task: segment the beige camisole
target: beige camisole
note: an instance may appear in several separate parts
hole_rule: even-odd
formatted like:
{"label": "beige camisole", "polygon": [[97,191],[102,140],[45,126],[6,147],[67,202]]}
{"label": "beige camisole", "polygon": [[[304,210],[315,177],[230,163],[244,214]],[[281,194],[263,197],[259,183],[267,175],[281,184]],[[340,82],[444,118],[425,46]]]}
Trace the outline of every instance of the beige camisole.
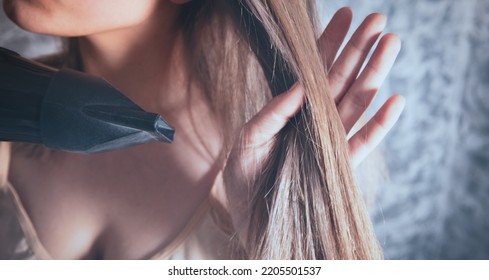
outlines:
{"label": "beige camisole", "polygon": [[[10,160],[10,143],[4,142],[0,142],[0,259],[53,259],[43,245],[37,234],[36,230],[15,189],[10,183],[8,179],[8,172]],[[175,240],[160,250],[149,259],[229,259],[231,255],[231,248],[232,244],[230,236],[224,233],[216,224],[211,216],[209,203],[207,199],[200,208],[196,212]]]}

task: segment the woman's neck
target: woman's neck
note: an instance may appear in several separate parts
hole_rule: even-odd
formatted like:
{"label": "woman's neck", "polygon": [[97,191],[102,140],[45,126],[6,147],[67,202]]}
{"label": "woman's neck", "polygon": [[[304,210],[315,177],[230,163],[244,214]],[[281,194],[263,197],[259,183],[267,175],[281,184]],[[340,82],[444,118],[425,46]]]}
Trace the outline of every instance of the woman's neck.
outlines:
{"label": "woman's neck", "polygon": [[[120,90],[133,101],[147,111],[157,113],[163,116],[176,130],[176,141],[180,142],[187,148],[193,145],[206,160],[208,164],[212,164],[220,153],[221,145],[217,124],[207,99],[200,88],[189,79],[189,71],[186,61],[186,47],[183,38],[183,31],[178,20],[179,12],[178,5],[173,10],[165,8],[157,11],[144,22],[136,26],[88,36],[79,39],[80,51],[84,69],[88,73],[97,75],[104,78]],[[172,144],[172,149],[176,151],[176,145]]]}
{"label": "woman's neck", "polygon": [[184,48],[181,31],[177,22],[179,11],[177,6],[161,6],[146,20],[137,25],[79,38],[80,50],[85,72],[103,77],[144,109],[162,114],[168,114],[184,104],[188,82],[185,77]]}

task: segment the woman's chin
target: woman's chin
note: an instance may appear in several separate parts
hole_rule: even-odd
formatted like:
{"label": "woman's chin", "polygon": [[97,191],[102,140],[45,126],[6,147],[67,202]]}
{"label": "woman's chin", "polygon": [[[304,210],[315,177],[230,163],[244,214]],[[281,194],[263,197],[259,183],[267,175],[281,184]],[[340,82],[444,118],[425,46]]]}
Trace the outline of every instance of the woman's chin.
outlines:
{"label": "woman's chin", "polygon": [[57,21],[46,12],[39,8],[23,1],[3,0],[3,8],[7,17],[20,28],[26,31],[45,35],[62,36],[76,36],[80,35],[73,31],[75,30],[70,30],[69,26]]}

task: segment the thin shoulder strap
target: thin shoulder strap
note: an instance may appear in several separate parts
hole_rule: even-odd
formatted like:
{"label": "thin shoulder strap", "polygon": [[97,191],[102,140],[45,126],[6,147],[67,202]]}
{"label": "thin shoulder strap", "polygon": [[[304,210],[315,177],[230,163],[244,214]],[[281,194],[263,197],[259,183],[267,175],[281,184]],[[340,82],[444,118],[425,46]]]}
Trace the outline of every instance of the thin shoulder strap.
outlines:
{"label": "thin shoulder strap", "polygon": [[16,191],[9,182],[8,178],[11,155],[11,143],[7,142],[0,142],[0,188],[5,190],[4,194],[13,202],[14,208],[18,218],[19,223],[22,229],[28,244],[34,253],[36,258],[41,259],[52,259],[52,258],[42,244],[39,239],[36,231]]}
{"label": "thin shoulder strap", "polygon": [[9,142],[0,142],[0,186],[5,186],[7,183],[8,179],[8,175],[10,163],[11,151],[11,146]]}

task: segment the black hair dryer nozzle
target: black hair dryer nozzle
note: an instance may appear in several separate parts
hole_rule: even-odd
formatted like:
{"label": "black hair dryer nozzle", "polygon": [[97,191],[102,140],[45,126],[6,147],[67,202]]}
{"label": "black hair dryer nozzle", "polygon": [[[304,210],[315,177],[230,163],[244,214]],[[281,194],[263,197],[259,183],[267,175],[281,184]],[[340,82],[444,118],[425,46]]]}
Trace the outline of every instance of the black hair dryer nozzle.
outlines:
{"label": "black hair dryer nozzle", "polygon": [[16,53],[4,48],[0,48],[0,141],[13,141],[37,143],[43,144],[50,148],[74,152],[91,153],[114,150],[148,142],[156,140],[167,142],[173,142],[174,130],[162,117],[157,114],[146,112],[103,79],[76,71],[67,69],[58,70],[21,57]]}

